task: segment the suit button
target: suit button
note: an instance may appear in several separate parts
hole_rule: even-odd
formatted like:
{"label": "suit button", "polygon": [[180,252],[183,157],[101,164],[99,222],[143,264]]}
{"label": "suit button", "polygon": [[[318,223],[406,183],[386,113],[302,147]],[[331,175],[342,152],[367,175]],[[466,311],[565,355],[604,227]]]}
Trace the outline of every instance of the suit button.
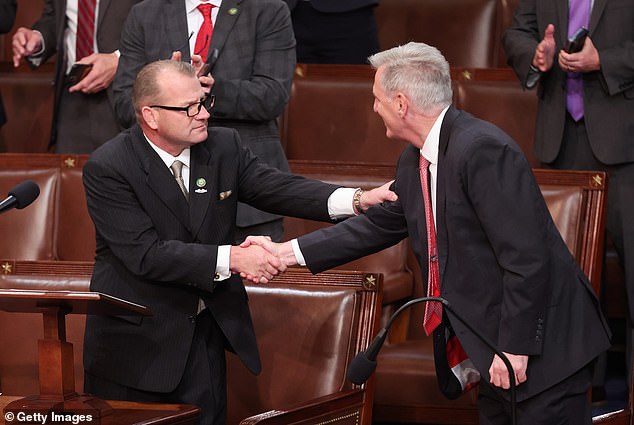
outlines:
{"label": "suit button", "polygon": [[196,320],[196,317],[194,316],[188,316],[188,318],[187,319],[191,322],[189,323],[195,324]]}

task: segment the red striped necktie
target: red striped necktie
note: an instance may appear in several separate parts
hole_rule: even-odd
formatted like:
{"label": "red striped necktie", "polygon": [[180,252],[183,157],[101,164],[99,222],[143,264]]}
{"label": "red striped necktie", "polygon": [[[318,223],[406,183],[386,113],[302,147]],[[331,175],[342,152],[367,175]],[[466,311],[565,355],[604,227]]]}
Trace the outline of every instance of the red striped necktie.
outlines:
{"label": "red striped necktie", "polygon": [[76,62],[87,56],[91,55],[94,51],[94,40],[95,22],[96,0],[78,0],[78,18],[76,44]]}
{"label": "red striped necktie", "polygon": [[[428,275],[427,296],[432,297],[440,297],[440,281],[437,248],[436,235],[430,191],[428,169],[430,162],[421,155],[419,164],[421,184],[425,209],[428,249]],[[430,335],[437,326],[441,323],[442,317],[442,305],[437,302],[426,302],[425,311],[423,322],[423,326],[427,335]]]}

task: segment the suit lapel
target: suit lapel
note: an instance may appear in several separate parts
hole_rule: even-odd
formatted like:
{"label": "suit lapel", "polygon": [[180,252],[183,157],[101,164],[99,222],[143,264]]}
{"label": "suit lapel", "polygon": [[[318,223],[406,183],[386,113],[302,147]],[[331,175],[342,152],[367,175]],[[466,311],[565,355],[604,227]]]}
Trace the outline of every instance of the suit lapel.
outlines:
{"label": "suit lapel", "polygon": [[[564,47],[567,40],[568,26],[568,0],[556,0],[556,5],[558,17],[558,21],[556,24],[556,34],[558,34],[559,42],[558,44]],[[543,38],[543,33],[539,36]],[[555,57],[555,62],[557,59]]]}
{"label": "suit lapel", "polygon": [[[165,14],[163,14],[163,19],[165,30],[164,34],[172,52],[178,50],[182,52],[182,61],[187,62],[191,62],[191,54],[189,50],[189,35],[187,23],[186,9],[183,0],[168,0],[165,9]],[[169,59],[168,57],[163,59]]]}
{"label": "suit lapel", "polygon": [[243,0],[223,0],[218,13],[212,36],[208,58],[209,59],[213,56],[211,53],[214,48],[221,52],[230,32],[233,30],[234,26],[242,12],[242,8],[240,6]]}
{"label": "suit lapel", "polygon": [[599,21],[608,0],[595,0],[593,6],[590,17],[589,28],[589,35],[592,36],[594,31],[597,26]]}
{"label": "suit lapel", "polygon": [[190,228],[189,211],[189,206],[169,169],[165,165],[165,164],[149,145],[138,125],[133,131],[135,132],[135,141],[133,146],[142,168],[146,174],[146,184],[171,212],[182,222],[185,227]]}
{"label": "suit lapel", "polygon": [[215,168],[214,163],[214,159],[209,152],[204,144],[199,144],[191,147],[191,168],[189,190],[190,214],[190,218],[192,226],[192,234],[195,238],[201,227],[210,205],[213,201],[213,197],[217,186],[215,179],[216,174],[213,172]]}
{"label": "suit lapel", "polygon": [[101,28],[103,20],[107,13],[107,10],[111,3],[111,0],[100,0],[97,21],[97,32]]}
{"label": "suit lapel", "polygon": [[445,219],[447,190],[446,185],[447,178],[446,173],[454,172],[456,170],[447,170],[445,166],[444,159],[448,148],[452,127],[460,112],[451,106],[446,113],[442,123],[440,133],[437,178],[436,209],[436,220],[437,245],[439,260],[439,269],[442,283],[447,262],[448,240],[446,221]]}

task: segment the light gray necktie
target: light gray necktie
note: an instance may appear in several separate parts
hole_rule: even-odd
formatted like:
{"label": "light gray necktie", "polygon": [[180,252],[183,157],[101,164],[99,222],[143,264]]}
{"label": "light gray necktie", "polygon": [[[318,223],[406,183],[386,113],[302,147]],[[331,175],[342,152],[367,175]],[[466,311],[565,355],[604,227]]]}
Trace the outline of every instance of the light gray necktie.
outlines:
{"label": "light gray necktie", "polygon": [[184,164],[180,160],[175,160],[170,167],[173,173],[177,183],[186,199],[188,200],[188,191],[184,183],[182,176],[182,168]]}

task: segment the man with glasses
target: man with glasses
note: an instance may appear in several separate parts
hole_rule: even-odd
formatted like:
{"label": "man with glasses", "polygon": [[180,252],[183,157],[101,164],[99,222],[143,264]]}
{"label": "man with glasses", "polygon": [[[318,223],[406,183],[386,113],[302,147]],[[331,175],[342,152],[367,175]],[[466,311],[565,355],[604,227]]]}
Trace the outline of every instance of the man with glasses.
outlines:
{"label": "man with glasses", "polygon": [[[354,214],[353,199],[356,191],[302,178],[266,166],[242,146],[237,131],[225,128],[208,128],[209,109],[215,98],[206,95],[197,78],[194,67],[184,62],[166,60],[149,64],[140,71],[134,86],[133,98],[138,124],[125,131],[96,150],[85,165],[83,173],[88,209],[96,228],[96,254],[91,289],[147,306],[153,315],[145,318],[88,316],[84,348],[85,390],[106,399],[195,404],[202,408],[201,424],[223,425],[226,421],[225,348],[234,351],[250,371],[258,373],[261,367],[244,287],[238,273],[253,275],[256,281],[265,283],[285,267],[277,259],[259,247],[233,247],[237,200],[280,215],[293,215],[316,220],[330,220]],[[363,211],[370,205],[396,196],[384,187],[361,193],[359,206]]]}
{"label": "man with glasses", "polygon": [[[278,169],[288,171],[288,164],[280,140],[277,118],[281,115],[289,99],[295,63],[295,42],[289,9],[282,0],[146,0],[132,9],[121,33],[121,53],[120,64],[113,84],[116,115],[122,125],[128,127],[136,122],[131,96],[133,83],[138,72],[147,63],[172,57],[176,50],[184,62],[189,62],[193,56],[201,56],[214,80],[213,91],[219,101],[211,111],[210,125],[234,128],[239,132],[241,139],[261,160]],[[248,234],[266,234],[279,241],[283,235],[282,218],[241,203],[238,208],[236,242],[241,242]]]}

